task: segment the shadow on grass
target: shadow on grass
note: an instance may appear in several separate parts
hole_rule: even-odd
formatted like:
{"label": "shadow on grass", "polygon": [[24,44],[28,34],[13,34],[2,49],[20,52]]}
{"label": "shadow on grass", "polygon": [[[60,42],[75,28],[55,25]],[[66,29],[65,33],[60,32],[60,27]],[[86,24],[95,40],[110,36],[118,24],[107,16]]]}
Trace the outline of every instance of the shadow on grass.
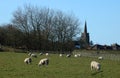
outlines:
{"label": "shadow on grass", "polygon": [[95,71],[90,74],[93,76],[94,76],[104,71],[101,71],[103,70],[99,71]]}

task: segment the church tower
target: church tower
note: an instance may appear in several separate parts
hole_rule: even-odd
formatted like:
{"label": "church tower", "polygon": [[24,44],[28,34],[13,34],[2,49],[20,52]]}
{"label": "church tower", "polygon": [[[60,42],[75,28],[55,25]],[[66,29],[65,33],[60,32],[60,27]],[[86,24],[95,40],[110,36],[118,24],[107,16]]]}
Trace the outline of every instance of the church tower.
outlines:
{"label": "church tower", "polygon": [[87,31],[87,22],[85,21],[84,31],[81,36],[80,42],[82,47],[87,48],[88,47],[90,43],[88,42],[90,41],[89,37],[89,33]]}

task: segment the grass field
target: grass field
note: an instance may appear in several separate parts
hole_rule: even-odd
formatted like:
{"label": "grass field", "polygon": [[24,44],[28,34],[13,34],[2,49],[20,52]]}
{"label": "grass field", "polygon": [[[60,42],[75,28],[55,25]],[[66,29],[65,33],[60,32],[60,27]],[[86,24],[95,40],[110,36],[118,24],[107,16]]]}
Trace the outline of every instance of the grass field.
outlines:
{"label": "grass field", "polygon": [[[28,65],[23,62],[26,57],[28,57],[27,53],[23,53],[5,52],[0,52],[0,78],[120,78],[120,61],[111,60],[107,59],[101,60],[97,60],[96,58],[90,57],[80,57],[76,58],[72,56],[73,57],[67,58],[66,59],[65,54],[63,57],[59,57],[59,55],[55,54],[51,54],[48,57],[50,61],[49,65],[48,66],[44,66],[38,67],[38,65],[37,65],[40,59],[46,57],[45,55],[39,56],[37,57],[39,58],[32,58],[33,61],[32,64]],[[101,63],[102,67],[102,68],[99,72],[93,71],[90,70],[90,62],[93,60],[95,60]]]}

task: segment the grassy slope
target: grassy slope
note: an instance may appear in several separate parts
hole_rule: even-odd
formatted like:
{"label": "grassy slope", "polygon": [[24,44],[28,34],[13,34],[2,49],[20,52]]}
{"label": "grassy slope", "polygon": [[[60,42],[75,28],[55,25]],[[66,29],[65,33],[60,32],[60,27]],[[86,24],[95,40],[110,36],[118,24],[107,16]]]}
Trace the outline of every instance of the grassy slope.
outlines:
{"label": "grassy slope", "polygon": [[[0,54],[0,78],[120,78],[120,61],[103,60],[101,61],[94,58],[83,57],[75,58],[74,57],[68,58],[64,57],[66,56],[60,57],[56,54],[54,54],[47,57],[50,59],[50,64],[48,66],[44,66],[38,67],[37,65],[40,59],[47,56],[42,55],[37,58],[33,58],[33,61],[31,65],[27,65],[23,62],[24,58],[28,57],[28,55],[24,53],[17,53],[3,52],[1,53]],[[90,62],[93,60],[99,61],[102,65],[102,69],[99,72],[93,71],[90,70]]]}

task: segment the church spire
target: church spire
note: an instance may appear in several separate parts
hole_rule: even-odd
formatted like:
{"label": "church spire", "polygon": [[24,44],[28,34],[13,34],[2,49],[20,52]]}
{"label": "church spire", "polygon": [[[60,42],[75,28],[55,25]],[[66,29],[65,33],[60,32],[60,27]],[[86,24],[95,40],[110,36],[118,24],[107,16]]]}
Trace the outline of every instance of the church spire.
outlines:
{"label": "church spire", "polygon": [[87,48],[89,46],[89,42],[90,38],[89,37],[89,33],[87,31],[87,22],[85,20],[85,24],[84,31],[81,36],[81,45],[83,48]]}
{"label": "church spire", "polygon": [[85,20],[85,24],[84,33],[87,33],[87,22]]}

